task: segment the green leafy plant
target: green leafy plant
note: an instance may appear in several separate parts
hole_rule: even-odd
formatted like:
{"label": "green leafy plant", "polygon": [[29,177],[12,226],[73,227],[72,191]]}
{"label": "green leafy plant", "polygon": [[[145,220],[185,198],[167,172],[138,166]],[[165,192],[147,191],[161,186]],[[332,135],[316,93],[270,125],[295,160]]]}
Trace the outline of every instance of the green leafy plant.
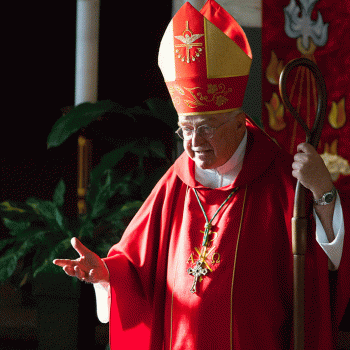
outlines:
{"label": "green leafy plant", "polygon": [[147,100],[144,107],[125,108],[111,101],[102,101],[95,103],[85,103],[74,108],[56,122],[51,131],[47,141],[48,148],[58,147],[78,131],[91,125],[106,114],[123,120],[124,131],[117,133],[118,137],[112,139],[114,148],[103,155],[99,163],[91,170],[89,186],[86,197],[87,213],[73,218],[64,216],[64,207],[66,191],[66,185],[62,179],[57,185],[51,201],[34,198],[30,198],[20,203],[9,200],[0,203],[0,215],[9,232],[8,237],[0,240],[0,282],[5,281],[13,275],[21,261],[21,284],[44,272],[53,273],[61,273],[61,269],[51,263],[54,258],[74,258],[78,256],[69,243],[72,237],[77,237],[89,248],[104,257],[112,245],[118,242],[126,227],[156,183],[172,163],[166,153],[165,146],[160,137],[160,123],[170,130],[175,130],[177,115],[170,102],[157,99]]}

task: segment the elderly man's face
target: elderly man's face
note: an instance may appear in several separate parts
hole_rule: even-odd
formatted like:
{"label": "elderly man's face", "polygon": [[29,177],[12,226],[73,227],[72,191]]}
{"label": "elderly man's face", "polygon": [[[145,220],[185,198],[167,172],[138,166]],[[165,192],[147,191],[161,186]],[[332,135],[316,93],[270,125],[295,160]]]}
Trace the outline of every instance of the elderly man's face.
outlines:
{"label": "elderly man's face", "polygon": [[183,140],[184,148],[189,157],[194,160],[197,166],[203,169],[213,169],[221,166],[229,160],[238,147],[244,136],[246,126],[245,125],[245,117],[244,113],[234,116],[230,113],[224,113],[222,114],[196,115],[194,116],[179,116],[179,125],[181,128],[196,129],[200,126],[204,125],[216,128],[216,129],[212,138],[205,138],[193,132],[191,140]]}

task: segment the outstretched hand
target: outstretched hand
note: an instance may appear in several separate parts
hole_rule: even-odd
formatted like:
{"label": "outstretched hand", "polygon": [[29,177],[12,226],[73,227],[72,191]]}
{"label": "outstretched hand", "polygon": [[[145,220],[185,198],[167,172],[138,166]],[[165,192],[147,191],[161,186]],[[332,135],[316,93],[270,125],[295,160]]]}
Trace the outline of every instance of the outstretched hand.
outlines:
{"label": "outstretched hand", "polygon": [[94,283],[109,282],[109,273],[105,265],[102,260],[98,255],[91,251],[82,244],[78,239],[74,237],[71,241],[73,248],[77,251],[80,256],[79,258],[74,260],[66,259],[56,259],[52,262],[56,265],[62,267],[66,274],[73,277],[76,277],[80,280],[90,283]]}

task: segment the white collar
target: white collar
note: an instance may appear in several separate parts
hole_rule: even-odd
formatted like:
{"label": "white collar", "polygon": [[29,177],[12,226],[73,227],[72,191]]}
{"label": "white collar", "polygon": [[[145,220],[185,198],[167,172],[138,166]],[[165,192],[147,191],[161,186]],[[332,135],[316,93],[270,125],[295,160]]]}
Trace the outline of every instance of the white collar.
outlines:
{"label": "white collar", "polygon": [[226,186],[230,184],[235,180],[239,173],[242,168],[243,161],[245,153],[247,141],[247,130],[239,146],[230,159],[223,165],[215,169],[202,169],[196,166],[195,169],[195,179],[199,182],[204,186],[212,188],[217,188]]}

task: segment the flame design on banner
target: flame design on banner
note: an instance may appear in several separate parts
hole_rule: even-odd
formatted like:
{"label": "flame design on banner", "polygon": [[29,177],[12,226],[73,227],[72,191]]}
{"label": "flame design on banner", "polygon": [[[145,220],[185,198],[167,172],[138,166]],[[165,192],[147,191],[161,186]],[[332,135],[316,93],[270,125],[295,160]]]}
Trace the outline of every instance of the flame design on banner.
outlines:
{"label": "flame design on banner", "polygon": [[283,60],[278,60],[278,59],[274,51],[272,51],[271,54],[271,59],[268,66],[266,70],[266,77],[269,82],[274,85],[278,85],[279,83],[279,78],[282,71],[284,67],[283,62]]}
{"label": "flame design on banner", "polygon": [[284,106],[279,97],[277,93],[273,92],[270,102],[265,102],[265,105],[268,111],[269,119],[269,127],[275,131],[279,131],[283,130],[286,126],[286,124],[283,117],[284,117]]}
{"label": "flame design on banner", "polygon": [[345,124],[346,120],[345,105],[345,98],[342,98],[337,104],[334,100],[332,103],[332,107],[330,112],[328,118],[330,124],[334,129],[338,129],[342,128]]}

